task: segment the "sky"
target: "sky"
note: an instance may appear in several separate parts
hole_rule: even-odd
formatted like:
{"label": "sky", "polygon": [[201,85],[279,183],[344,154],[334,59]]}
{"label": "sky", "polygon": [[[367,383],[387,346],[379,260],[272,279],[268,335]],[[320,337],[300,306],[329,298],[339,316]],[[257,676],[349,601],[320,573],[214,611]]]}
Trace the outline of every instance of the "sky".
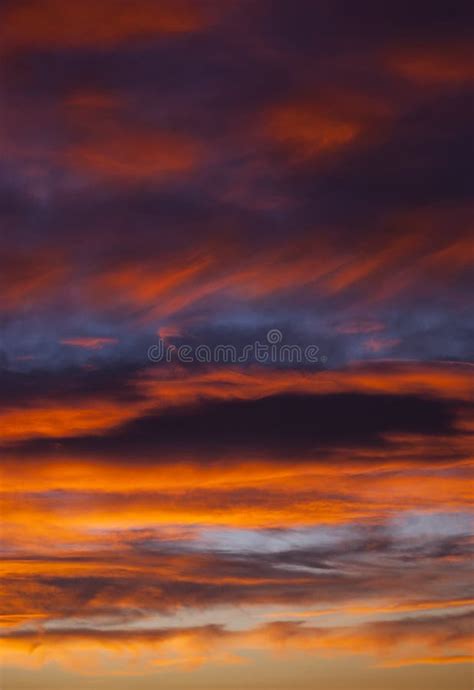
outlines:
{"label": "sky", "polygon": [[348,690],[469,690],[472,686],[472,435],[473,431],[472,196],[472,10],[468,2],[295,0],[2,0],[0,6],[0,418],[2,571],[0,657],[2,690]]}

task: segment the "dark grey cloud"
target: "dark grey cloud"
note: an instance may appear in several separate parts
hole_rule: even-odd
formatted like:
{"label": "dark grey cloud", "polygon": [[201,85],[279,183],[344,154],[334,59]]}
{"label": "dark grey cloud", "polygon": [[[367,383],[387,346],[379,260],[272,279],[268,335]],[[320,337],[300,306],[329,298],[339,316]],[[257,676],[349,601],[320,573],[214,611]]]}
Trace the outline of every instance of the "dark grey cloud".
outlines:
{"label": "dark grey cloud", "polygon": [[[381,451],[392,446],[385,436],[396,433],[445,437],[456,436],[455,421],[460,410],[465,409],[465,403],[409,395],[340,393],[313,395],[282,394],[254,400],[203,401],[191,406],[173,407],[147,414],[116,428],[93,435],[47,439],[26,440],[7,446],[6,451],[41,456],[58,453],[82,457],[99,457],[134,462],[160,462],[173,457],[192,458],[200,462],[244,456],[260,455],[284,458],[293,457],[295,462],[323,456],[331,449],[348,449],[377,448]],[[101,393],[114,391],[123,402],[137,400],[137,394],[128,388],[126,378],[118,386],[102,374],[88,392]],[[65,401],[88,390],[83,380],[66,390]],[[27,378],[26,392],[35,380]]]}

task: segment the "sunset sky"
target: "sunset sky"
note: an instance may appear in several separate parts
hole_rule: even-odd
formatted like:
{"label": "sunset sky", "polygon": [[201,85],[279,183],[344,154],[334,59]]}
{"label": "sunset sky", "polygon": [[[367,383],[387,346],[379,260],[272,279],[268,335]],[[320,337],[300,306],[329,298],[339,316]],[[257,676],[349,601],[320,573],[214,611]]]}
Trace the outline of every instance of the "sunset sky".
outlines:
{"label": "sunset sky", "polygon": [[[0,686],[5,690],[472,690],[472,499],[473,370],[472,113],[472,9],[469,2],[302,0],[0,0],[0,423],[2,551]],[[264,344],[271,357],[258,356],[253,344]]]}

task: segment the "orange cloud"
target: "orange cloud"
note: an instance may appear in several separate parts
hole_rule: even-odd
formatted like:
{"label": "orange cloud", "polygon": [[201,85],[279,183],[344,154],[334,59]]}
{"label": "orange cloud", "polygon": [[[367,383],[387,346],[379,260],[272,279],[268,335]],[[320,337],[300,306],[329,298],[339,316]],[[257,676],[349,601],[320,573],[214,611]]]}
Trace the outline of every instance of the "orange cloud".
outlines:
{"label": "orange cloud", "polygon": [[192,170],[201,160],[200,149],[197,143],[186,136],[164,131],[134,130],[111,124],[104,133],[94,133],[82,142],[71,146],[65,152],[65,162],[75,171],[108,178],[135,180],[150,178],[160,179]]}
{"label": "orange cloud", "polygon": [[125,41],[151,38],[156,36],[194,32],[207,27],[215,21],[215,16],[204,3],[197,4],[188,0],[162,0],[158,3],[148,0],[141,0],[137,3],[130,0],[103,0],[99,3],[90,0],[68,3],[61,0],[28,0],[22,3],[4,8],[2,17],[3,31],[2,45],[7,49],[22,49],[46,47],[60,48],[65,47],[87,47],[94,46],[111,48]]}
{"label": "orange cloud", "polygon": [[269,134],[279,142],[297,146],[307,155],[313,155],[318,153],[343,147],[355,139],[360,131],[358,123],[348,120],[333,118],[322,113],[320,108],[308,105],[288,105],[276,110],[270,115],[267,127]]}
{"label": "orange cloud", "polygon": [[393,347],[397,346],[401,341],[397,338],[377,338],[373,337],[366,340],[365,344],[365,348],[370,352],[374,353],[378,353],[386,351],[390,351]]}
{"label": "orange cloud", "polygon": [[5,314],[21,309],[26,309],[45,303],[53,299],[59,286],[63,285],[67,279],[69,270],[62,252],[39,250],[33,254],[23,251],[10,252],[5,248],[0,254],[0,309]]}
{"label": "orange cloud", "polygon": [[58,438],[66,436],[93,433],[99,433],[118,425],[139,414],[138,408],[129,408],[123,404],[107,400],[88,399],[80,401],[72,401],[67,405],[57,405],[50,401],[44,401],[37,406],[31,405],[20,409],[13,407],[2,410],[0,414],[0,431],[2,438],[6,441],[12,441],[24,438],[34,438],[41,437]]}
{"label": "orange cloud", "polygon": [[368,132],[369,125],[373,129],[379,123],[391,117],[394,106],[381,98],[377,100],[366,94],[349,90],[326,89],[315,96],[315,94],[295,96],[293,100],[273,106],[264,115],[264,124],[263,129],[266,135],[293,151],[296,157],[304,159],[308,157],[340,150],[350,145]]}
{"label": "orange cloud", "polygon": [[[380,622],[350,627],[319,628],[286,621],[272,623],[252,629],[233,631],[217,626],[129,631],[105,631],[79,628],[45,633],[19,632],[6,636],[3,645],[4,658],[10,663],[35,668],[54,661],[64,667],[84,674],[116,669],[134,674],[149,673],[157,665],[177,664],[186,667],[191,659],[198,663],[231,662],[253,650],[276,654],[312,653],[326,659],[342,655],[365,654],[385,666],[421,663],[465,663],[470,657],[472,617],[463,613],[457,616],[431,617]],[[104,654],[108,657],[106,666],[100,658]]]}
{"label": "orange cloud", "polygon": [[462,82],[468,82],[474,78],[474,61],[472,53],[472,46],[459,38],[456,42],[447,45],[443,43],[434,45],[419,44],[414,46],[404,46],[390,52],[387,59],[389,67],[402,76],[421,84],[445,84],[450,85]]}
{"label": "orange cloud", "polygon": [[[131,322],[172,320],[179,329],[184,310],[195,308],[194,320],[204,319],[209,304],[214,298],[244,300],[250,304],[259,300],[305,291],[305,299],[323,300],[341,298],[353,313],[389,302],[399,295],[423,295],[432,283],[449,285],[453,278],[468,271],[472,260],[468,235],[470,226],[466,209],[460,208],[455,213],[427,210],[398,215],[386,222],[410,229],[410,234],[368,239],[362,248],[337,248],[321,236],[301,239],[295,246],[249,248],[234,229],[223,241],[214,228],[205,229],[205,242],[190,240],[187,249],[156,251],[138,259],[124,252],[122,257],[76,275],[75,258],[67,251],[39,251],[35,266],[25,257],[0,257],[3,274],[5,308],[51,304],[62,291],[70,305],[74,291],[70,289],[73,275],[84,306],[99,314],[110,308],[129,310]],[[74,105],[69,125],[74,134],[70,146],[59,154],[75,174],[127,181],[150,179],[160,182],[190,173],[205,162],[207,154],[193,138],[165,130],[147,131],[127,121],[117,104],[112,105],[111,123],[95,102],[107,95],[82,94],[76,98],[92,99],[93,105],[85,108],[86,114],[77,115]],[[444,232],[447,221],[456,223],[458,230],[456,238]],[[335,332],[340,332],[341,325],[336,325]],[[354,322],[352,313],[347,322]]]}
{"label": "orange cloud", "polygon": [[[94,397],[66,396],[60,387],[56,400],[50,396],[4,412],[2,419],[10,442],[3,465],[1,508],[6,549],[3,561],[3,625],[10,629],[80,616],[87,620],[135,620],[145,612],[211,609],[219,602],[226,605],[275,606],[326,602],[336,616],[395,615],[469,605],[467,598],[458,596],[468,569],[467,540],[458,546],[442,539],[431,548],[403,544],[408,553],[370,541],[351,552],[348,544],[334,553],[317,552],[302,564],[292,551],[284,564],[263,553],[253,560],[243,554],[214,554],[199,542],[200,529],[288,530],[312,527],[335,529],[355,523],[375,528],[411,512],[431,517],[469,511],[472,503],[471,442],[463,427],[446,436],[393,433],[382,447],[329,448],[315,457],[273,457],[271,452],[236,453],[221,463],[201,452],[143,457],[137,445],[126,458],[81,452],[70,455],[55,440],[67,435],[104,437],[110,428],[139,417],[178,406],[199,405],[204,400],[253,400],[277,393],[304,392],[314,395],[346,391],[412,393],[428,398],[470,400],[469,365],[381,362],[318,373],[262,370],[150,371],[131,380],[125,399],[101,392]],[[341,630],[325,643],[299,635],[298,648],[340,654],[375,649],[378,632],[363,635]],[[392,664],[400,659],[437,657],[438,645],[421,645],[407,656],[390,657],[388,642],[380,651]],[[13,441],[39,436],[53,440],[38,456],[34,447],[15,452]],[[356,559],[344,577],[336,577],[334,571],[346,573],[341,560],[349,548],[349,559]],[[21,663],[42,663],[40,652],[29,659],[21,657]],[[75,640],[67,654],[75,655],[82,643]],[[417,566],[406,570],[404,563],[415,557]],[[250,637],[251,647],[261,639]]]}
{"label": "orange cloud", "polygon": [[[375,465],[368,460],[366,466],[357,465],[341,469],[338,477],[330,465],[321,465],[317,468],[302,463],[296,474],[290,463],[269,463],[254,467],[248,463],[236,463],[231,471],[206,469],[190,471],[176,463],[165,463],[162,469],[141,467],[137,470],[118,468],[116,472],[104,465],[85,463],[71,467],[69,463],[53,465],[35,477],[33,464],[24,473],[25,487],[32,484],[42,491],[52,489],[68,491],[68,510],[64,512],[64,503],[54,495],[13,492],[15,487],[7,480],[1,502],[3,514],[13,536],[21,535],[26,527],[31,537],[36,531],[36,524],[43,531],[48,524],[54,531],[55,525],[80,532],[94,525],[96,529],[123,529],[172,524],[190,525],[198,524],[248,528],[344,524],[358,520],[375,520],[397,515],[400,511],[437,512],[469,511],[472,498],[472,469],[465,465],[447,470],[428,470],[406,463],[403,472]],[[135,488],[125,494],[128,480]],[[171,468],[175,477],[166,480]],[[438,497],[441,491],[444,497],[441,505]]]}
{"label": "orange cloud", "polygon": [[[404,215],[392,221],[411,227],[413,232],[387,240],[374,239],[366,243],[363,250],[337,250],[322,239],[302,240],[296,247],[258,250],[251,253],[234,238],[228,239],[225,244],[210,237],[205,248],[193,247],[177,256],[167,256],[165,260],[142,261],[139,266],[127,262],[91,277],[84,289],[93,291],[94,299],[105,304],[119,300],[126,304],[139,306],[148,319],[178,317],[183,309],[196,306],[215,296],[232,297],[249,301],[305,289],[306,293],[320,299],[344,296],[352,307],[382,304],[398,295],[422,293],[429,281],[446,280],[468,268],[472,260],[467,237],[451,240],[445,235],[433,237],[432,213]],[[465,233],[469,226],[460,211],[459,223]],[[439,228],[446,219],[439,212]]]}
{"label": "orange cloud", "polygon": [[97,337],[76,337],[74,338],[68,338],[60,340],[60,344],[76,347],[93,350],[98,350],[102,349],[106,346],[115,344],[119,341],[115,338]]}
{"label": "orange cloud", "polygon": [[311,373],[295,370],[266,370],[257,367],[244,369],[218,368],[195,372],[171,368],[150,368],[130,382],[137,398],[121,402],[113,396],[102,395],[96,398],[89,396],[72,400],[62,398],[34,401],[19,407],[12,402],[0,412],[0,422],[4,439],[19,439],[51,434],[53,438],[83,433],[107,431],[111,427],[136,418],[145,413],[185,405],[195,404],[203,400],[252,400],[283,393],[306,393],[316,395],[346,392],[369,394],[385,393],[423,395],[444,399],[455,398],[468,401],[472,398],[471,385],[472,365],[459,363],[425,363],[384,361],[367,364],[357,364],[338,370]]}

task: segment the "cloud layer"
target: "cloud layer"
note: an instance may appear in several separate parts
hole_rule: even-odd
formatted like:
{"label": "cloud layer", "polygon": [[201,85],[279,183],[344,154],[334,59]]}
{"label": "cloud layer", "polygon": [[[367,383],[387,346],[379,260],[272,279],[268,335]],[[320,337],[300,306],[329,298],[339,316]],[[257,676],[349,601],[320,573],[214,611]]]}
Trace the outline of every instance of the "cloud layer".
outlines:
{"label": "cloud layer", "polygon": [[[0,191],[0,428],[3,580],[1,617],[5,690],[91,686],[94,690],[204,687],[209,690],[328,688],[403,690],[468,688],[472,597],[472,319],[469,311],[472,288],[470,109],[473,70],[470,47],[471,9],[466,1],[449,8],[438,2],[330,2],[274,0],[130,1],[5,0],[0,6],[2,80]],[[313,347],[318,359],[260,360],[255,352],[245,361],[212,358],[182,362],[177,348],[243,348],[270,341],[276,328],[288,349]],[[148,352],[160,342],[169,348],[169,360],[151,362]]]}

